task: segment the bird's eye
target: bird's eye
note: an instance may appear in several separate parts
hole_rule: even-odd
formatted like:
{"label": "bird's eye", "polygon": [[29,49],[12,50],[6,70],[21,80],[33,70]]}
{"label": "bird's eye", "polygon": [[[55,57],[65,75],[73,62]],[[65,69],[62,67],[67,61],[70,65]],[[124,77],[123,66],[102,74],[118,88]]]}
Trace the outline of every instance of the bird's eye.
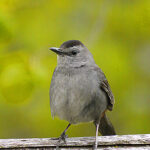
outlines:
{"label": "bird's eye", "polygon": [[76,49],[75,51],[74,49],[72,52],[72,55],[76,55],[77,53]]}

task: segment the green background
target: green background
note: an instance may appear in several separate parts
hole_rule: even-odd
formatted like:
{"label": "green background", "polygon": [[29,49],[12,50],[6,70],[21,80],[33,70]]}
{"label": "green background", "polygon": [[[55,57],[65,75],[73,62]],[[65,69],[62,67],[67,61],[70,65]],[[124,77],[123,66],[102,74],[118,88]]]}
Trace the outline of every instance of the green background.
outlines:
{"label": "green background", "polygon": [[[116,100],[115,106],[113,111],[108,113],[109,117],[113,123],[118,134],[139,134],[150,133],[150,0],[116,0],[112,1],[108,0],[56,0],[0,0],[0,138],[19,138],[42,137],[58,137],[68,123],[57,118],[52,118],[50,113],[49,94],[49,88],[52,74],[57,62],[55,54],[48,50],[51,46],[59,47],[65,41],[74,39],[81,40],[91,52],[96,62],[104,72],[110,84]],[[68,136],[95,136],[95,126],[91,123],[87,123],[73,126],[68,130]]]}

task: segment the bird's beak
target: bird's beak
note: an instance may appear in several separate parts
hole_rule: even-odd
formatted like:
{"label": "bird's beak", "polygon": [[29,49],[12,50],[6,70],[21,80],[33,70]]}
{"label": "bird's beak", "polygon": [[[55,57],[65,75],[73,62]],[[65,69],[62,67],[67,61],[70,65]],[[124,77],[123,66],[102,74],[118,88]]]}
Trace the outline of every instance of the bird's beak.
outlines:
{"label": "bird's beak", "polygon": [[63,52],[60,48],[52,47],[48,49],[50,49],[51,50],[57,54],[60,55],[64,54],[63,53]]}

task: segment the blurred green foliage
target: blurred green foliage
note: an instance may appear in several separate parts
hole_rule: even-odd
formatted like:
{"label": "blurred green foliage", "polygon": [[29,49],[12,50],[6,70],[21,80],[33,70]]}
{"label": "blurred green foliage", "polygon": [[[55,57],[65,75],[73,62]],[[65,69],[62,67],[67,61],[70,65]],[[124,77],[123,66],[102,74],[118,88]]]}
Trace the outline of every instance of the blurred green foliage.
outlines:
{"label": "blurred green foliage", "polygon": [[[56,55],[47,49],[52,46],[58,47],[63,42],[67,40],[76,39],[80,40],[89,48],[93,55],[96,62],[105,73],[112,88],[116,101],[114,110],[109,115],[119,135],[120,134],[131,134],[150,133],[150,43],[150,0],[134,0],[130,1],[118,0],[113,1],[103,0],[78,0],[74,1],[64,0],[59,1],[53,0],[28,0],[24,1],[18,0],[1,0],[0,3],[0,138],[13,138],[36,137],[58,137],[68,123],[57,118],[53,119],[50,114],[49,97],[49,87],[53,71],[56,65]],[[92,123],[87,123],[76,126],[72,126],[68,131],[69,136],[95,136],[95,128]]]}

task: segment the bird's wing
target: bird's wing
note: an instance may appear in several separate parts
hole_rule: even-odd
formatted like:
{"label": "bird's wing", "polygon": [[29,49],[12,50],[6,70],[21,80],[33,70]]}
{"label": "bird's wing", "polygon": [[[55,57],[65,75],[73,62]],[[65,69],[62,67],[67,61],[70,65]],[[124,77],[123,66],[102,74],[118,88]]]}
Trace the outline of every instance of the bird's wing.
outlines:
{"label": "bird's wing", "polygon": [[100,82],[100,89],[102,89],[106,94],[108,98],[107,101],[108,99],[108,109],[111,110],[113,109],[114,101],[115,103],[114,97],[111,90],[110,86],[104,74],[100,68],[98,67],[96,67],[97,73],[98,73],[98,77]]}

